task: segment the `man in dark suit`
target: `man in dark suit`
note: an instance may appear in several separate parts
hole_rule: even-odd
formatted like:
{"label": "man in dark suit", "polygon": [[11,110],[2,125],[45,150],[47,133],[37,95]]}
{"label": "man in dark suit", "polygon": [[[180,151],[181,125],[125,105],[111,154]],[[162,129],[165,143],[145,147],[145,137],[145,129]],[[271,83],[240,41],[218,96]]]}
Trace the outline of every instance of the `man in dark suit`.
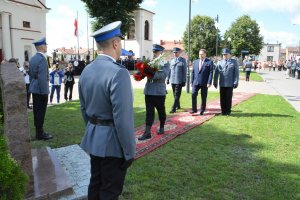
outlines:
{"label": "man in dark suit", "polygon": [[82,114],[86,127],[85,133],[80,146],[90,155],[91,161],[91,174],[90,183],[88,189],[88,199],[94,200],[111,199],[117,199],[122,191],[127,169],[134,160],[136,147],[134,129],[133,106],[133,95],[129,71],[123,66],[115,62],[121,56],[121,38],[123,38],[120,30],[121,22],[117,21],[107,25],[92,34],[97,43],[97,49],[101,52],[95,60],[85,67],[80,77],[79,84],[79,93],[81,109]]}
{"label": "man in dark suit", "polygon": [[207,92],[212,83],[213,71],[213,63],[210,59],[206,58],[206,50],[204,49],[200,49],[199,52],[199,59],[195,60],[193,63],[193,67],[191,79],[192,89],[192,110],[191,114],[197,113],[197,100],[198,92],[201,88],[201,100],[200,115],[204,114],[206,108]]}
{"label": "man in dark suit", "polygon": [[43,39],[38,40],[33,43],[37,51],[37,52],[31,59],[29,65],[29,71],[30,81],[29,92],[32,93],[33,101],[33,105],[34,123],[36,130],[36,140],[47,140],[53,138],[49,133],[44,132],[43,128],[44,120],[46,112],[48,100],[49,88],[49,72],[46,51],[47,53],[47,47],[46,38],[41,38]]}
{"label": "man in dark suit", "polygon": [[219,61],[215,70],[214,81],[214,87],[217,88],[218,84],[218,79],[219,77],[220,95],[220,101],[221,105],[222,115],[230,115],[231,111],[232,103],[233,89],[238,87],[239,77],[239,70],[238,65],[236,60],[231,58],[230,51],[230,50],[226,48],[222,50],[223,58],[223,60]]}
{"label": "man in dark suit", "polygon": [[173,47],[174,59],[171,60],[170,65],[170,72],[167,79],[167,84],[171,83],[173,92],[174,100],[173,106],[172,107],[170,113],[175,113],[176,111],[176,109],[180,109],[180,99],[182,88],[183,87],[185,86],[186,81],[186,77],[187,67],[186,60],[182,57],[180,56],[181,50],[180,48],[175,47],[174,49]]}

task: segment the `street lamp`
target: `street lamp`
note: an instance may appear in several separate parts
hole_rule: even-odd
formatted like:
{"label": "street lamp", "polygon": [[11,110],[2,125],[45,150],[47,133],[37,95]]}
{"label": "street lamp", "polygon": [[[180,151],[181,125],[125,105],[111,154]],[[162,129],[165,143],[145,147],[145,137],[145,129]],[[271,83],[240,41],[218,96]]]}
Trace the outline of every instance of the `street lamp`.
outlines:
{"label": "street lamp", "polygon": [[218,24],[219,18],[217,14],[217,18],[216,16],[215,21],[217,23],[215,23],[217,35],[216,33],[216,59],[218,55],[218,33],[219,29],[218,31],[219,26],[219,22]]}
{"label": "street lamp", "polygon": [[231,49],[231,37],[228,37],[227,40],[229,44],[229,49]]}

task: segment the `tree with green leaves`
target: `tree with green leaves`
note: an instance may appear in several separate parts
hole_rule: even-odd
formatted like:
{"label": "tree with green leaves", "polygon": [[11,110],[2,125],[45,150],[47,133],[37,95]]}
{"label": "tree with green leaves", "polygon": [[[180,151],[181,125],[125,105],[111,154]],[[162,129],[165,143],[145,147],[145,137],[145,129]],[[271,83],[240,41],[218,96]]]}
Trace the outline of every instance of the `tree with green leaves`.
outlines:
{"label": "tree with green leaves", "polygon": [[[208,16],[203,16],[197,15],[191,20],[190,41],[190,59],[193,60],[198,59],[199,49],[204,48],[207,52],[207,56],[214,56],[216,52],[216,38],[218,34],[217,27],[216,29],[214,19]],[[183,39],[184,43],[184,47],[187,51],[188,47],[188,24],[185,31]]]}
{"label": "tree with green leaves", "polygon": [[244,15],[240,17],[236,20],[236,21],[232,23],[231,27],[225,32],[224,38],[225,42],[228,41],[228,38],[231,38],[231,43],[227,42],[227,46],[231,46],[232,51],[231,52],[233,55],[240,56],[243,49],[244,50],[248,50],[250,54],[259,55],[260,52],[263,46],[263,37],[260,33],[260,29],[256,21],[251,19],[249,15]]}
{"label": "tree with green leaves", "polygon": [[90,16],[94,18],[94,20],[92,23],[92,28],[94,31],[97,30],[105,25],[115,21],[122,21],[122,25],[121,29],[122,33],[126,33],[129,29],[130,21],[132,18],[132,12],[139,8],[139,5],[144,1],[142,0],[88,0],[80,0],[83,1],[86,5],[86,7],[88,12]]}

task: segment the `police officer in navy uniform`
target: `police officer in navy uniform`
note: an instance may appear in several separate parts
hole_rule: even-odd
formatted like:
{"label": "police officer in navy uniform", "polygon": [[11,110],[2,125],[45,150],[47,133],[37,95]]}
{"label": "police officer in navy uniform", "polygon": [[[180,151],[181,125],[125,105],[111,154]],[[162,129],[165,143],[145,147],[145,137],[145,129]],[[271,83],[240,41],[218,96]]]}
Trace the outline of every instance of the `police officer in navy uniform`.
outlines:
{"label": "police officer in navy uniform", "polygon": [[95,60],[85,67],[79,79],[79,95],[82,115],[86,126],[86,130],[81,143],[81,147],[90,154],[91,170],[91,174],[90,183],[88,189],[88,199],[92,200],[107,199],[117,199],[122,191],[127,169],[131,164],[135,156],[136,147],[134,129],[133,106],[133,94],[129,71],[124,67],[115,61],[120,57],[122,48],[121,41],[123,37],[120,30],[121,25],[121,21],[116,21],[105,26],[92,34],[95,39],[98,51],[101,52]]}
{"label": "police officer in navy uniform", "polygon": [[224,59],[218,62],[215,70],[214,81],[214,87],[217,88],[218,86],[218,81],[219,79],[220,93],[220,101],[222,113],[222,115],[230,115],[231,113],[232,102],[233,90],[234,89],[238,87],[239,77],[239,70],[238,65],[236,60],[231,58],[230,51],[229,49],[225,48],[226,49],[222,49],[223,58]]}
{"label": "police officer in navy uniform", "polygon": [[[144,89],[146,109],[146,126],[144,134],[137,140],[145,140],[151,138],[151,127],[154,121],[155,107],[157,111],[159,116],[160,126],[157,135],[164,134],[164,126],[166,119],[165,101],[166,97],[166,84],[165,82],[170,70],[169,63],[163,60],[159,63],[160,67],[159,71],[154,72],[150,70],[143,71],[154,76],[152,78],[148,78]],[[159,57],[163,53],[164,47],[154,43],[152,50],[154,55],[154,59]]]}
{"label": "police officer in navy uniform", "polygon": [[208,89],[211,85],[212,84],[213,72],[213,63],[210,59],[206,58],[206,50],[204,49],[200,49],[199,52],[199,59],[195,60],[193,63],[193,68],[191,78],[191,82],[193,87],[192,90],[192,110],[191,114],[197,113],[197,100],[198,92],[201,88],[201,102],[200,113],[198,114],[203,115],[204,113],[206,108],[206,104]]}
{"label": "police officer in navy uniform", "polygon": [[172,107],[170,113],[175,113],[176,111],[176,109],[180,109],[180,99],[182,88],[183,87],[185,86],[186,81],[186,77],[187,67],[186,60],[182,57],[180,57],[181,49],[177,47],[174,47],[173,50],[174,55],[174,59],[171,60],[170,65],[170,72],[167,79],[167,84],[171,83],[172,89],[173,90],[174,102]]}
{"label": "police officer in navy uniform", "polygon": [[33,101],[33,105],[34,123],[36,130],[36,140],[46,140],[51,139],[54,137],[48,133],[44,132],[43,126],[47,107],[49,90],[49,72],[46,51],[47,53],[47,48],[46,37],[38,40],[32,43],[35,45],[37,52],[30,60],[29,65],[30,66],[29,71],[30,81],[29,92],[32,93]]}

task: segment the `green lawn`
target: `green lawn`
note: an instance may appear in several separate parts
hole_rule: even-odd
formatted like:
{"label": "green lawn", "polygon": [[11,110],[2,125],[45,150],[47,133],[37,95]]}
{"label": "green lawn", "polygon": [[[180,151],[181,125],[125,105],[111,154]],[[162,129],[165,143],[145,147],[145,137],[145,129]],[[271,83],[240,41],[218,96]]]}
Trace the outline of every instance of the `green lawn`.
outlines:
{"label": "green lawn", "polygon": [[[262,81],[264,81],[262,77],[256,72],[255,71],[251,71],[250,77],[250,81],[264,82]],[[246,80],[245,79],[245,72],[243,71],[239,71],[240,75],[239,73],[240,77],[244,77],[242,79]]]}
{"label": "green lawn", "polygon": [[[62,104],[48,107],[45,119],[44,129],[49,132],[54,136],[54,139],[46,141],[37,141],[33,140],[32,144],[33,148],[45,146],[49,146],[54,148],[76,144],[80,143],[84,132],[84,123],[81,115],[79,101],[73,101]],[[136,89],[134,93],[135,97],[134,98],[135,125],[138,126],[144,124],[145,120],[145,107],[143,89]],[[182,109],[191,109],[191,94],[187,94],[186,92],[183,92],[181,100],[181,105]],[[170,90],[166,100],[166,109],[168,116],[172,106],[173,100],[172,93]],[[33,124],[33,116],[32,111],[29,115],[29,123],[31,128],[32,140],[35,136],[35,130]],[[208,94],[208,100],[219,98],[219,94],[215,92]],[[157,113],[155,119],[158,119]],[[200,95],[199,98],[200,101]]]}
{"label": "green lawn", "polygon": [[[126,188],[121,199],[139,200],[182,199],[192,200],[205,199],[237,199],[286,200],[300,199],[300,134],[299,130],[300,116],[281,96],[257,95],[249,100],[234,107],[231,116],[217,116],[200,126],[193,129],[134,162],[128,171],[125,184]],[[53,147],[63,146],[80,142],[84,129],[82,120],[80,115],[78,101],[48,108],[45,125],[46,130],[54,133],[55,139],[45,142],[32,142],[35,147],[47,145]],[[142,90],[135,90],[135,126],[143,124],[145,117],[145,110]],[[191,108],[191,95],[184,92],[181,101],[182,107]],[[172,102],[172,96],[170,92],[167,96],[166,106],[168,112]],[[218,99],[218,93],[209,93],[209,99]],[[30,124],[33,124],[31,113],[30,115]]]}

